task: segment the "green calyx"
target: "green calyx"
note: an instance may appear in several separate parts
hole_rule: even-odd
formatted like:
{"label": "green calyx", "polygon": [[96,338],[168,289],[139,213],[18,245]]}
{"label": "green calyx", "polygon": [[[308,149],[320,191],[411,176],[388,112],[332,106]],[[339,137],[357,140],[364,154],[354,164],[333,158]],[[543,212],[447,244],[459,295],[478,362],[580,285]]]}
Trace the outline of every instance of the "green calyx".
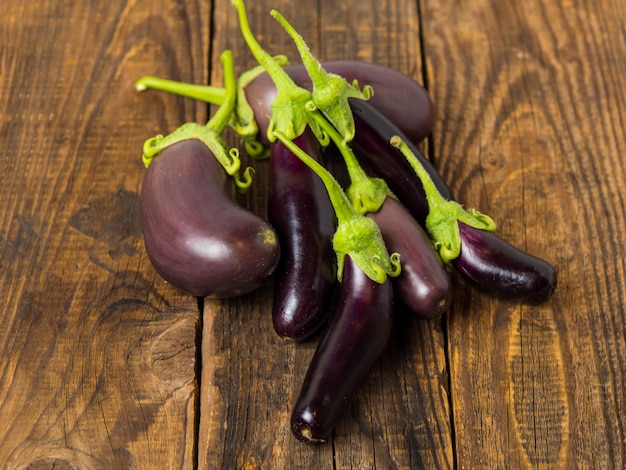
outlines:
{"label": "green calyx", "polygon": [[237,188],[242,191],[248,188],[252,182],[253,168],[246,168],[241,176],[240,174],[241,162],[236,148],[229,149],[222,138],[222,134],[230,119],[235,105],[236,91],[236,80],[235,80],[233,59],[231,51],[226,51],[221,55],[221,60],[224,67],[225,83],[225,95],[224,102],[206,125],[190,122],[182,125],[167,136],[160,135],[146,140],[143,146],[142,161],[147,168],[155,157],[162,151],[174,144],[188,140],[200,140],[208,147],[224,169],[234,180]]}
{"label": "green calyx", "polygon": [[355,213],[355,217],[350,218],[339,224],[333,239],[333,247],[337,256],[338,266],[338,278],[341,279],[346,254],[350,256],[369,278],[380,284],[384,283],[388,276],[395,277],[400,274],[400,255],[396,253],[389,254],[384,243],[379,227],[373,219]]}
{"label": "green calyx", "polygon": [[323,114],[316,109],[310,108],[311,116],[325,134],[325,136],[335,144],[342,155],[348,172],[351,183],[346,192],[347,197],[351,204],[359,214],[364,215],[368,213],[377,212],[383,204],[387,197],[395,197],[385,181],[379,178],[373,178],[366,174],[357,159],[348,142],[343,139],[339,132],[326,118]]}
{"label": "green calyx", "polygon": [[[249,155],[255,158],[264,158],[268,156],[268,151],[257,138],[259,129],[252,109],[247,99],[246,92],[246,86],[265,71],[262,66],[258,66],[241,74],[237,82],[235,106],[230,118],[229,124],[243,140]],[[136,81],[135,86],[137,91],[142,92],[150,89],[166,92],[216,105],[222,105],[226,99],[226,88],[210,85],[198,85],[151,76],[145,76]],[[285,55],[278,55],[272,58],[281,66],[287,65],[288,61]]]}
{"label": "green calyx", "polygon": [[[236,108],[231,121],[231,125],[235,131],[243,140],[248,154],[255,158],[264,158],[269,156],[268,150],[258,139],[259,128],[255,118],[254,112],[247,99],[246,90],[247,85],[254,80],[260,75],[265,72],[265,68],[260,65],[241,74],[238,81],[237,90]],[[281,67],[288,64],[287,58],[283,55],[273,56],[273,60]]]}
{"label": "green calyx", "polygon": [[243,0],[230,0],[237,9],[242,36],[257,61],[266,71],[276,86],[277,94],[271,106],[272,112],[267,133],[268,140],[272,142],[276,139],[274,131],[283,134],[291,141],[303,133],[307,126],[311,125],[316,133],[315,124],[310,122],[308,113],[306,109],[307,103],[311,101],[311,92],[299,86],[292,80],[279,63],[262,48],[252,33],[248,22],[246,10]]}
{"label": "green calyx", "polygon": [[214,156],[227,173],[232,177],[239,192],[243,192],[248,189],[252,182],[254,174],[253,168],[249,167],[245,168],[242,175],[240,172],[241,166],[238,149],[234,148],[229,149],[223,140],[220,134],[209,128],[200,124],[190,122],[182,125],[166,136],[159,135],[148,139],[144,142],[143,149],[142,160],[146,168],[150,165],[152,161],[160,152],[177,143],[189,140],[198,140],[204,143],[211,151]]}
{"label": "green calyx", "polygon": [[371,178],[366,176],[362,179],[354,180],[350,185],[346,191],[349,201],[358,213],[364,215],[368,213],[376,213],[382,206],[387,197],[393,197],[387,184],[383,179],[377,178]]}
{"label": "green calyx", "polygon": [[352,98],[368,100],[374,91],[368,85],[361,90],[357,82],[350,84],[343,78],[335,74],[328,73],[311,53],[309,48],[301,36],[283,16],[277,10],[272,10],[271,15],[279,22],[294,41],[306,69],[312,81],[313,86],[312,97],[313,102],[339,132],[345,142],[351,141],[355,133],[355,125],[348,99]]}
{"label": "green calyx", "polygon": [[422,183],[427,199],[429,210],[425,223],[427,231],[442,259],[445,263],[449,263],[460,255],[461,249],[461,239],[458,225],[459,221],[475,228],[491,232],[495,230],[496,224],[489,216],[474,209],[465,209],[458,202],[446,199],[440,193],[426,170],[404,141],[399,136],[395,136],[390,139],[390,144],[398,149],[406,159]]}
{"label": "green calyx", "polygon": [[275,137],[280,141],[320,177],[326,188],[337,217],[338,225],[336,232],[333,238],[333,247],[337,256],[338,270],[338,280],[342,279],[345,256],[349,255],[366,275],[371,279],[381,284],[385,282],[388,276],[394,277],[400,274],[400,256],[396,253],[390,255],[387,250],[378,225],[370,218],[358,213],[353,206],[337,181],[328,171],[282,133],[275,131]]}

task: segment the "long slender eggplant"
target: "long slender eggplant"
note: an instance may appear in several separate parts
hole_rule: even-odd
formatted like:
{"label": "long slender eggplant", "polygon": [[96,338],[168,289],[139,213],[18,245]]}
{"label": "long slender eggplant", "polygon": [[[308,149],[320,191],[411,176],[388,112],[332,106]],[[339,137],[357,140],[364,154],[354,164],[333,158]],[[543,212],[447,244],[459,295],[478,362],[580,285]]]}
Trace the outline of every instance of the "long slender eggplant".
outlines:
{"label": "long slender eggplant", "polygon": [[[279,141],[272,143],[269,166],[268,219],[276,231],[281,247],[281,257],[274,276],[273,323],[274,329],[280,336],[298,341],[304,340],[314,333],[324,322],[336,280],[336,259],[332,245],[332,238],[336,228],[335,214],[324,184],[314,172]],[[308,129],[293,142],[319,161],[320,146],[312,131]]]}
{"label": "long slender eggplant", "polygon": [[548,299],[556,289],[557,279],[555,268],[545,261],[522,251],[492,233],[477,229],[459,222],[462,245],[460,257],[452,261],[452,265],[470,282],[481,289],[511,299],[517,299],[526,301],[530,303],[539,303]]}
{"label": "long slender eggplant", "polygon": [[394,288],[394,298],[402,303],[412,311],[422,317],[431,318],[440,316],[446,312],[452,300],[453,293],[451,277],[447,271],[424,230],[415,219],[401,203],[392,197],[387,197],[378,211],[369,213],[368,216],[375,220],[380,228],[385,243],[389,250],[400,254],[401,265],[402,269],[400,275],[392,280]]}
{"label": "long slender eggplant", "polygon": [[205,144],[197,140],[187,140],[172,145],[159,153],[145,172],[140,196],[144,244],[150,260],[158,273],[168,282],[196,296],[222,298],[245,294],[257,288],[271,276],[278,262],[280,250],[276,235],[271,226],[255,214],[235,204],[233,182]]}
{"label": "long slender eggplant", "polygon": [[327,440],[340,420],[348,402],[356,392],[382,354],[389,340],[393,324],[393,289],[389,278],[382,285],[370,279],[352,260],[350,256],[346,256],[341,284],[329,325],[324,331],[305,376],[299,396],[292,411],[291,428],[294,435],[299,439],[306,442],[321,442]]}

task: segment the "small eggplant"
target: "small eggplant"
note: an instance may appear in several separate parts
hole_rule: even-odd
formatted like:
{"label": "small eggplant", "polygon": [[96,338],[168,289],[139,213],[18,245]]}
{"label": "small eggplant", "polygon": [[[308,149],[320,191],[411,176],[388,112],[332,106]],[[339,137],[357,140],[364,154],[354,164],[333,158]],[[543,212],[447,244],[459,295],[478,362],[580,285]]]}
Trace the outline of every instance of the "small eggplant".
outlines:
{"label": "small eggplant", "polygon": [[[274,329],[280,336],[298,341],[306,339],[318,329],[326,318],[336,279],[336,259],[332,245],[332,238],[336,227],[335,214],[325,187],[318,176],[283,144],[278,140],[272,144],[269,164],[268,219],[276,231],[281,248],[281,257],[275,273],[272,317]],[[294,143],[319,160],[320,146],[311,130],[307,129],[303,134],[295,139]]]}
{"label": "small eggplant", "polygon": [[522,251],[492,233],[477,229],[460,222],[459,227],[461,238],[461,252],[458,258],[452,261],[454,268],[473,284],[482,290],[510,299],[517,299],[531,303],[540,303],[548,299],[555,290],[557,283],[557,276],[554,267],[545,261]]}
{"label": "small eggplant", "polygon": [[[413,142],[420,142],[430,133],[434,122],[434,106],[426,90],[413,79],[402,73],[390,68],[366,62],[345,60],[321,62],[327,72],[339,75],[351,83],[356,80],[360,87],[371,86],[375,92],[367,103],[392,122]],[[259,129],[259,137],[265,144],[268,122],[267,118],[271,113],[271,105],[276,95],[276,89],[273,81],[267,73],[263,73],[245,86],[246,98],[254,113]],[[288,65],[283,68],[297,85],[310,90],[312,86],[311,79],[303,65]]]}
{"label": "small eggplant", "polygon": [[401,269],[400,275],[392,280],[394,287],[394,297],[421,317],[430,318],[437,317],[446,312],[452,300],[453,293],[451,277],[447,271],[424,230],[403,205],[392,197],[387,197],[379,210],[368,214],[379,226],[386,245],[391,252],[400,253]]}
{"label": "small eggplant", "polygon": [[354,395],[383,352],[389,340],[393,323],[393,291],[390,279],[380,284],[369,278],[355,263],[350,256],[346,256],[343,271],[343,277],[330,322],[326,328],[315,352],[305,376],[299,396],[292,411],[291,428],[294,435],[300,440],[307,442],[322,442],[328,439],[343,414],[347,403]]}
{"label": "small eggplant", "polygon": [[272,227],[255,214],[240,207],[235,203],[233,182],[204,143],[196,139],[176,143],[161,151],[146,170],[140,197],[144,243],[149,257],[156,270],[166,281],[196,296],[220,298],[242,295],[255,289],[268,279],[276,267],[280,252],[276,235]]}
{"label": "small eggplant", "polygon": [[449,198],[449,192],[444,196],[437,186],[438,176],[429,172],[425,165],[421,165],[417,155],[412,152],[409,143],[397,136],[390,139],[390,143],[406,158],[427,195],[429,210],[425,223],[426,229],[436,246],[444,263],[449,263],[465,278],[478,287],[506,298],[535,303],[544,301],[551,296],[556,287],[556,270],[548,263],[516,248],[493,233],[496,224],[490,217],[475,210],[466,210],[458,203]]}

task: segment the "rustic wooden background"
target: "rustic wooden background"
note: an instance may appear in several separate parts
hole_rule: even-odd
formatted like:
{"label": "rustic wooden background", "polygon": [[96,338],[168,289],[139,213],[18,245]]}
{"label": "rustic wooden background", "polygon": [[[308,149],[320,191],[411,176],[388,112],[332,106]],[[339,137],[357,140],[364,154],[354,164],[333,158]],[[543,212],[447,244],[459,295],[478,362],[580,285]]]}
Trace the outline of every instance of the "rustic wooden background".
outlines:
{"label": "rustic wooden background", "polygon": [[[251,26],[266,50],[297,57],[289,39],[267,12],[274,6],[292,21],[320,59],[360,59],[394,67],[426,85],[437,107],[436,126],[424,147],[460,201],[493,215],[502,237],[556,264],[560,283],[554,298],[540,307],[519,306],[481,294],[457,280],[453,308],[439,321],[402,320],[392,344],[345,415],[331,443],[313,447],[294,441],[287,426],[290,407],[316,343],[286,344],[273,333],[269,319],[271,285],[233,301],[203,303],[166,285],[154,272],[143,250],[137,201],[144,171],[139,157],[143,140],[191,120],[205,121],[211,110],[206,105],[156,92],[136,94],[132,83],[146,73],[196,83],[221,83],[220,52],[233,48],[239,73],[255,64],[241,40],[234,10],[228,0],[81,1],[59,0],[3,0],[0,18],[0,338],[0,467],[7,469],[381,469],[625,468],[626,464],[626,207],[626,2],[622,0],[528,0],[248,0]],[[245,201],[262,215],[265,191],[261,166],[257,184]]]}

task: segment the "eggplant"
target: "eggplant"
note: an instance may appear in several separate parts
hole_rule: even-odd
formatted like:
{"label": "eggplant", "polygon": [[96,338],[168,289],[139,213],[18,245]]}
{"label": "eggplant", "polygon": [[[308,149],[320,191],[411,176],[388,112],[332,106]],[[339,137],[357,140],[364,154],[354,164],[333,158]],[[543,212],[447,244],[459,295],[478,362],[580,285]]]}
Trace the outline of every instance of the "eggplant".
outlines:
{"label": "eggplant", "polygon": [[356,264],[348,254],[344,262],[343,275],[330,322],[324,331],[307,370],[298,398],[293,408],[291,418],[291,429],[295,437],[300,440],[313,443],[327,440],[340,420],[348,402],[358,390],[370,371],[381,356],[389,340],[393,324],[393,289],[389,278],[381,284],[369,278]]}
{"label": "eggplant", "polygon": [[[361,61],[338,60],[322,62],[322,67],[327,71],[342,77],[351,83],[356,80],[360,87],[371,86],[374,92],[368,103],[391,121],[413,142],[417,143],[423,140],[431,131],[434,121],[434,106],[426,90],[414,80],[402,73],[387,67]],[[259,129],[258,139],[268,145],[267,135],[268,119],[272,112],[271,105],[276,95],[276,88],[270,76],[266,73],[262,73],[245,86],[246,98],[254,113]],[[310,90],[312,86],[311,80],[304,66],[299,64],[282,67],[297,85]],[[351,103],[357,101],[352,98]]]}
{"label": "eggplant", "polygon": [[[272,313],[273,326],[277,334],[282,337],[298,341],[304,340],[317,331],[327,317],[328,307],[336,281],[336,257],[331,243],[336,227],[335,214],[326,189],[319,177],[283,144],[278,140],[271,145],[268,184],[268,219],[276,231],[281,248],[281,255],[274,277],[274,293]],[[309,128],[293,142],[319,161],[321,151],[318,141]]]}
{"label": "eggplant", "polygon": [[[439,207],[445,200],[454,203],[450,190],[433,166],[400,131],[397,127],[367,103],[359,100],[351,100],[355,123],[356,133],[351,145],[362,166],[368,173],[385,180],[391,190],[422,226],[426,227],[430,208],[422,180],[408,160],[405,153],[412,154],[424,178],[429,179],[428,185],[431,197],[437,197]],[[470,226],[458,220],[453,220],[459,226],[460,246],[458,257],[450,261],[454,269],[476,286],[506,298],[535,303],[542,302],[551,296],[556,286],[556,271],[549,263],[517,249],[490,231]],[[481,215],[481,220],[488,228],[490,218]],[[439,213],[435,219],[442,219]]]}
{"label": "eggplant", "polygon": [[442,262],[432,243],[422,227],[401,203],[392,197],[387,197],[379,210],[368,214],[379,226],[386,245],[389,250],[400,254],[401,270],[400,275],[392,280],[394,288],[394,298],[400,301],[413,312],[421,317],[428,318],[438,317],[445,313],[452,301],[453,293],[451,277]]}
{"label": "eggplant", "polygon": [[280,249],[276,234],[271,226],[255,214],[237,205],[233,180],[220,165],[209,148],[201,141],[192,139],[178,142],[161,151],[150,164],[145,173],[140,197],[143,237],[147,254],[157,272],[169,283],[198,297],[227,298],[251,292],[265,282],[272,274],[278,262]]}
{"label": "eggplant", "polygon": [[452,265],[459,272],[471,283],[482,290],[510,299],[518,299],[532,304],[544,302],[553,294],[557,284],[557,278],[556,271],[552,265],[541,259],[524,252],[513,246],[493,233],[477,229],[463,223],[459,221],[459,228],[461,235],[461,252],[458,258],[452,261]]}

